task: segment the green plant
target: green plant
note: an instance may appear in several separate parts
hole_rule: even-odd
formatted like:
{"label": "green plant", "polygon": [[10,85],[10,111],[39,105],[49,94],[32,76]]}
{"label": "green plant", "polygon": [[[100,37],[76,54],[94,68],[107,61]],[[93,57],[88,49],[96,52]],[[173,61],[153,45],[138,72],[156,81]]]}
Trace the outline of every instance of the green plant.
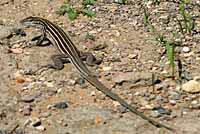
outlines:
{"label": "green plant", "polygon": [[56,13],[59,15],[65,15],[67,13],[69,19],[73,21],[74,20],[80,15],[78,14],[82,14],[85,15],[89,17],[95,17],[96,15],[96,13],[88,8],[88,5],[94,5],[96,1],[97,0],[83,0],[82,5],[82,7],[80,9],[76,8],[74,8],[66,2],[64,2],[64,4],[60,7]]}
{"label": "green plant", "polygon": [[165,44],[167,56],[170,63],[170,65],[172,70],[172,74],[171,75],[173,79],[174,77],[175,68],[175,64],[174,60],[175,62],[174,55],[174,44],[171,43],[167,41],[166,40]]}
{"label": "green plant", "polygon": [[[190,14],[186,12],[186,7],[185,9],[186,5],[191,1],[187,0],[180,0],[179,3],[179,10],[180,14],[183,19],[182,21],[177,19],[178,23],[180,27],[180,30],[183,34],[184,32],[184,28],[185,30],[185,32],[189,32],[190,35],[191,33],[194,28],[194,22],[191,15]],[[182,23],[183,20],[183,25]]]}
{"label": "green plant", "polygon": [[94,5],[96,2],[96,0],[83,0],[82,4],[86,6],[89,5]]}
{"label": "green plant", "polygon": [[78,17],[78,13],[73,7],[66,3],[64,3],[59,9],[57,12],[58,15],[65,15],[63,14],[67,13],[68,17],[70,20],[74,20]]}
{"label": "green plant", "polygon": [[[165,39],[164,35],[159,33],[159,31],[158,33],[155,27],[154,27],[149,19],[149,16],[145,8],[144,9],[144,21],[147,26],[154,35],[155,36],[155,40],[161,44],[165,45],[166,52],[168,59],[169,60],[172,71],[171,77],[174,78],[175,67],[175,63],[174,48],[175,47],[174,43],[169,42],[167,39]],[[173,36],[175,37],[176,35],[174,32]]]}

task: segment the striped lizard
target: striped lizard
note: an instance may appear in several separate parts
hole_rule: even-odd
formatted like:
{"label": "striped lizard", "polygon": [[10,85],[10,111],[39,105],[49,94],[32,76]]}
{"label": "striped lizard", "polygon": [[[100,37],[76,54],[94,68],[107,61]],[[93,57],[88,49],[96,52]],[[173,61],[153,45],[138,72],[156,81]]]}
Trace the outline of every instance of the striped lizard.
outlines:
{"label": "striped lizard", "polygon": [[[129,104],[124,100],[116,94],[112,92],[94,76],[89,70],[84,63],[81,57],[81,52],[78,50],[70,39],[68,35],[57,25],[53,23],[46,19],[38,17],[28,17],[20,21],[21,24],[25,26],[39,26],[42,30],[42,36],[39,38],[38,43],[41,43],[45,38],[49,39],[54,46],[59,50],[60,54],[53,57],[52,61],[53,60],[54,64],[49,64],[44,67],[57,69],[59,70],[63,68],[63,64],[67,62],[71,62],[81,75],[86,80],[100,91],[112,99],[118,102],[123,106],[130,110],[132,112],[151,123],[153,125],[157,127],[162,128],[162,127],[167,129],[173,131],[174,129],[156,121],[152,119],[140,112],[135,108]],[[90,53],[90,58],[85,59],[91,61],[95,61],[93,55],[92,57]]]}

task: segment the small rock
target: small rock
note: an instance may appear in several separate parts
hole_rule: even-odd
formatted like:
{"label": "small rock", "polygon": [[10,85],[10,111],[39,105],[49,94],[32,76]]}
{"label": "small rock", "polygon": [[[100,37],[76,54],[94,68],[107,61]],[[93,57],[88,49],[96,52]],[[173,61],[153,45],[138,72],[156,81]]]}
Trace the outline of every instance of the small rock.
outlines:
{"label": "small rock", "polygon": [[23,49],[19,48],[12,48],[8,49],[9,54],[10,53],[17,54],[22,54],[23,53]]}
{"label": "small rock", "polygon": [[[116,83],[128,82],[132,82],[133,84],[144,85],[152,85],[152,73],[146,72],[128,72],[124,73],[120,72],[118,73],[116,73],[114,77],[113,75],[113,81]],[[155,81],[158,81],[158,79],[156,76]]]}
{"label": "small rock", "polygon": [[14,76],[15,78],[22,77],[23,77],[21,70],[16,72],[15,71]]}
{"label": "small rock", "polygon": [[53,105],[53,107],[57,108],[58,109],[63,109],[68,108],[68,104],[65,102],[60,102],[58,103]]}
{"label": "small rock", "polygon": [[113,101],[113,105],[116,107],[121,106],[121,104],[119,102],[115,101]]}
{"label": "small rock", "polygon": [[173,105],[177,104],[176,103],[176,100],[169,100],[169,103]]}
{"label": "small rock", "polygon": [[196,100],[194,100],[190,103],[193,105],[197,105],[198,103],[198,101]]}
{"label": "small rock", "polygon": [[54,87],[54,86],[52,82],[45,82],[44,84],[48,87]]}
{"label": "small rock", "polygon": [[99,124],[103,122],[103,118],[99,116],[96,117],[94,122],[96,123],[94,124]]}
{"label": "small rock", "polygon": [[158,95],[155,99],[156,102],[160,104],[165,103],[167,103],[168,102],[166,98],[165,98],[160,95]]}
{"label": "small rock", "polygon": [[41,117],[46,118],[52,115],[51,114],[50,112],[46,112],[44,113],[43,113]]}
{"label": "small rock", "polygon": [[21,77],[16,77],[16,82],[19,83],[24,83],[25,82],[25,78]]}
{"label": "small rock", "polygon": [[24,102],[29,103],[33,102],[35,98],[36,97],[31,95],[27,95],[22,97],[21,98],[20,100]]}
{"label": "small rock", "polygon": [[161,116],[161,114],[157,111],[151,111],[151,113],[150,113],[153,118],[157,118]]}
{"label": "small rock", "polygon": [[170,111],[165,109],[166,108],[161,107],[157,107],[152,110],[159,112],[157,113],[161,114],[165,114],[170,115]]}
{"label": "small rock", "polygon": [[35,84],[35,82],[27,84],[22,87],[22,90],[28,90],[33,88]]}
{"label": "small rock", "polygon": [[129,111],[127,108],[121,105],[120,104],[117,108],[117,109],[121,114],[126,113]]}
{"label": "small rock", "polygon": [[182,51],[186,53],[190,52],[190,48],[185,46],[185,47],[182,48]]}
{"label": "small rock", "polygon": [[120,4],[124,4],[125,0],[114,0],[114,2]]}
{"label": "small rock", "polygon": [[42,131],[46,130],[47,129],[43,126],[38,126],[34,128],[37,128],[35,129]]}
{"label": "small rock", "polygon": [[52,109],[53,105],[49,104],[51,105],[47,105],[47,109]]}
{"label": "small rock", "polygon": [[95,96],[96,94],[95,90],[94,92],[93,90],[90,94],[90,96]]}
{"label": "small rock", "polygon": [[30,116],[32,111],[32,109],[30,105],[26,106],[22,109],[22,111],[24,116]]}
{"label": "small rock", "polygon": [[145,109],[150,110],[154,109],[154,105],[153,104],[149,105],[151,104],[147,104],[146,106],[145,104]]}
{"label": "small rock", "polygon": [[196,93],[200,92],[200,83],[194,80],[190,80],[190,81],[182,85],[182,90],[185,91],[189,93]]}
{"label": "small rock", "polygon": [[61,88],[60,87],[57,91],[57,93],[61,93],[63,89]]}
{"label": "small rock", "polygon": [[200,80],[200,76],[196,76],[193,78],[194,80],[199,82]]}
{"label": "small rock", "polygon": [[109,67],[107,67],[105,66],[101,69],[104,71],[109,71],[113,68],[108,66]]}
{"label": "small rock", "polygon": [[129,53],[128,58],[133,59],[137,57],[137,54],[130,54]]}
{"label": "small rock", "polygon": [[31,121],[31,126],[36,127],[41,125],[41,120],[38,118],[32,118]]}
{"label": "small rock", "polygon": [[116,36],[119,37],[120,36],[120,32],[118,31],[116,31]]}
{"label": "small rock", "polygon": [[180,94],[179,94],[176,92],[173,91],[169,92],[170,97],[169,95],[169,98],[172,100],[179,100],[180,98]]}

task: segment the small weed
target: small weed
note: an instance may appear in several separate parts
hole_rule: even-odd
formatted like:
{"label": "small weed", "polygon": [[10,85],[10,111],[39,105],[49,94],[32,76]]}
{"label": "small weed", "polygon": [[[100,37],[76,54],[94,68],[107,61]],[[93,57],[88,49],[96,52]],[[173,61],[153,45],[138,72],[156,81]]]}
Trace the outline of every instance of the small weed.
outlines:
{"label": "small weed", "polygon": [[59,15],[65,15],[67,13],[69,19],[73,21],[74,20],[80,15],[78,14],[82,14],[85,15],[89,17],[95,17],[96,15],[96,13],[88,8],[88,5],[94,5],[96,1],[97,0],[83,0],[82,5],[83,6],[79,9],[73,8],[74,7],[70,5],[66,2],[64,2],[64,4],[60,7],[56,13]]}
{"label": "small weed", "polygon": [[172,70],[171,74],[172,73],[171,75],[173,79],[175,75],[174,76],[175,69],[174,71],[175,67],[175,63],[174,60],[175,62],[174,55],[174,44],[173,44],[169,42],[167,40],[165,44],[167,56],[169,61],[170,61],[170,65]]}
{"label": "small weed", "polygon": [[[174,49],[175,45],[169,41],[166,40],[163,34],[158,33],[155,27],[154,27],[149,19],[149,16],[145,8],[144,9],[144,21],[146,25],[147,25],[150,30],[155,36],[156,41],[160,43],[161,44],[165,45],[165,47],[168,59],[169,60],[172,71],[171,74],[172,79],[174,78],[175,66],[175,59],[174,52],[175,54]],[[174,36],[175,38],[175,33]]]}
{"label": "small weed", "polygon": [[96,0],[83,0],[82,4],[85,6],[90,5],[94,5],[96,2]]}
{"label": "small weed", "polygon": [[179,11],[181,16],[183,20],[182,21],[177,19],[178,23],[180,27],[180,31],[181,31],[183,35],[185,29],[185,32],[189,32],[190,35],[191,33],[194,28],[194,20],[192,18],[191,14],[190,14],[186,12],[186,7],[185,9],[186,5],[191,1],[187,0],[180,0],[179,5]]}
{"label": "small weed", "polygon": [[92,11],[87,9],[84,9],[81,11],[83,15],[85,15],[89,17],[95,17],[96,15],[96,13]]}

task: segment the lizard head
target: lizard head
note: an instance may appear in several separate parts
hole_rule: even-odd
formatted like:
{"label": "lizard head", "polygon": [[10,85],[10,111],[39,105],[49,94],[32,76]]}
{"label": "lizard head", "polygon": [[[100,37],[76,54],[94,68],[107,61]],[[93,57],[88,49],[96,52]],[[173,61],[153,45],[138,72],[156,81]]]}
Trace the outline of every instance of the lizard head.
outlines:
{"label": "lizard head", "polygon": [[43,18],[30,16],[31,17],[28,17],[24,19],[23,19],[19,22],[23,25],[29,27],[27,26],[32,26],[43,25],[44,18],[43,20]]}

